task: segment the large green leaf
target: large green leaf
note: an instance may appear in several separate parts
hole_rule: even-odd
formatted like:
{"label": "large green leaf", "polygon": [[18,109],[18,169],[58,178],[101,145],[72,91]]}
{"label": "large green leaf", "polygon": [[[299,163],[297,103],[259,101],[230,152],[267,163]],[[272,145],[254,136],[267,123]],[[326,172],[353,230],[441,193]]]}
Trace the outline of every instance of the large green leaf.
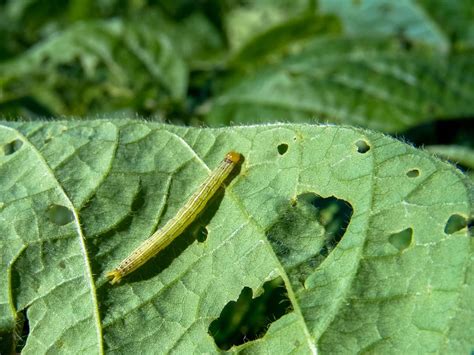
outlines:
{"label": "large green leaf", "polygon": [[288,20],[295,19],[305,15],[314,15],[314,6],[311,6],[310,1],[306,0],[261,0],[257,2],[250,2],[232,7],[224,17],[226,33],[231,51],[239,51],[256,37],[260,36],[273,28],[277,28],[284,25]]}
{"label": "large green leaf", "polygon": [[[426,13],[422,7],[416,1],[408,0],[395,1],[385,0],[369,0],[357,1],[335,0],[321,0],[317,2],[310,0],[287,1],[287,0],[262,1],[240,4],[231,10],[225,18],[227,31],[231,46],[235,49],[243,46],[261,33],[272,27],[283,24],[290,18],[317,13],[324,14],[333,14],[340,19],[344,31],[347,35],[359,37],[388,36],[401,36],[411,41],[418,41],[427,43],[445,52],[450,46],[448,34],[444,32],[444,28],[436,23],[430,13]],[[434,14],[434,18],[445,18],[449,28],[456,26],[458,36],[469,35],[470,24],[467,20],[472,13],[472,5],[468,4],[469,0],[450,2],[439,0],[419,0],[422,4],[427,6]],[[459,18],[463,18],[461,23],[457,23]],[[468,33],[461,33],[463,29]]]}
{"label": "large green leaf", "polygon": [[[0,127],[0,244],[2,270],[0,277],[0,334],[4,351],[19,319],[18,312],[26,310],[30,330],[23,353],[102,353],[218,352],[208,328],[229,301],[235,301],[246,286],[257,296],[266,281],[282,277],[292,309],[272,324],[260,340],[247,342],[234,350],[265,353],[314,352],[316,348],[322,353],[351,352],[396,353],[466,353],[472,349],[473,297],[472,241],[466,227],[472,212],[473,196],[469,180],[454,167],[408,145],[381,134],[348,127],[283,124],[219,129],[196,129],[130,120],[5,123]],[[198,220],[207,231],[205,242],[198,238],[192,228],[146,265],[114,287],[106,282],[105,274],[164,222],[170,218],[230,149],[245,156],[239,171]],[[338,201],[349,210],[347,229],[333,228],[337,209],[316,209],[316,202]]]}
{"label": "large green leaf", "polygon": [[447,1],[441,0],[417,0],[417,1],[431,17],[435,21],[439,28],[443,30],[454,44],[455,49],[464,49],[465,47],[474,48],[474,21],[472,21],[474,12],[474,3],[470,0]]}
{"label": "large green leaf", "polygon": [[[416,1],[408,0],[393,1],[387,0],[367,0],[357,1],[335,0],[321,0],[319,3],[321,12],[335,14],[341,19],[345,31],[348,35],[360,37],[387,36],[400,36],[408,39],[412,41],[418,41],[426,43],[438,48],[442,51],[447,51],[450,46],[449,40],[444,32],[422,8],[418,5]],[[456,15],[463,13],[460,10]]]}
{"label": "large green leaf", "polygon": [[404,50],[398,41],[339,38],[329,38],[314,40],[298,53],[290,56],[280,63],[262,68],[227,85],[227,89],[212,101],[209,114],[204,118],[209,124],[247,123],[281,121],[307,122],[312,121],[327,121],[368,127],[388,132],[399,132],[437,118],[471,117],[474,97],[474,67],[470,55],[448,57],[423,49]]}
{"label": "large green leaf", "polygon": [[232,66],[253,67],[264,64],[265,62],[278,60],[278,57],[285,53],[297,50],[301,47],[303,43],[318,35],[332,33],[338,33],[340,29],[338,22],[334,18],[327,16],[318,16],[311,14],[305,14],[305,15],[293,18],[271,28],[264,32],[254,36],[237,51],[232,56],[228,63]]}

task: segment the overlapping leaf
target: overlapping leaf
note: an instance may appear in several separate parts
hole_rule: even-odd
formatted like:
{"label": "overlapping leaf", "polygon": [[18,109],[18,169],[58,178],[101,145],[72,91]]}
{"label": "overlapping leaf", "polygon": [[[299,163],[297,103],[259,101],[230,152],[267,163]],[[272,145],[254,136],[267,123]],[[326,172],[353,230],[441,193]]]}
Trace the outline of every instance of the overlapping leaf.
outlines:
{"label": "overlapping leaf", "polygon": [[227,85],[227,89],[214,99],[206,121],[215,125],[223,124],[277,121],[314,122],[329,121],[369,127],[387,132],[399,132],[436,118],[448,118],[471,117],[474,88],[472,60],[466,54],[445,59],[436,52],[402,49],[398,41],[326,38],[314,41],[297,54],[290,56],[281,63],[259,69],[248,75]]}

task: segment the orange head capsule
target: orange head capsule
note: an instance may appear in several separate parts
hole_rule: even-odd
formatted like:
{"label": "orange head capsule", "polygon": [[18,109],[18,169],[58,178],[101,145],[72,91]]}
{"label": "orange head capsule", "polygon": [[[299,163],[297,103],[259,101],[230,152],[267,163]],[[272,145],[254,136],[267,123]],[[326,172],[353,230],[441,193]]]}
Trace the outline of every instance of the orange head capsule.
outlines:
{"label": "orange head capsule", "polygon": [[240,153],[239,153],[232,151],[226,154],[225,160],[231,163],[235,163],[239,162],[239,161],[241,157]]}

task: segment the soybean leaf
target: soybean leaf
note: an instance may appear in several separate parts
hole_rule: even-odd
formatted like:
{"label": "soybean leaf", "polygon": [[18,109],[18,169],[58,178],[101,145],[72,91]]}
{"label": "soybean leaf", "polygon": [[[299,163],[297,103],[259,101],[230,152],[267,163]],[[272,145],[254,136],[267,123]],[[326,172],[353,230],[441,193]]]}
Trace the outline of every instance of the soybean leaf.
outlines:
{"label": "soybean leaf", "polygon": [[[372,0],[356,1],[334,0],[321,0],[319,3],[321,12],[333,14],[337,15],[341,20],[346,34],[357,37],[372,37],[377,36],[386,37],[396,36],[405,38],[410,41],[423,42],[437,48],[442,52],[447,52],[450,48],[450,42],[446,33],[434,22],[432,17],[419,5],[417,1],[407,0],[395,2],[388,0]],[[463,10],[454,12],[462,16]],[[449,6],[443,4],[440,8],[445,8]]]}
{"label": "soybean leaf", "polygon": [[[22,312],[27,318],[30,330],[21,352],[38,354],[61,351],[90,353],[219,352],[211,326],[229,302],[235,302],[242,293],[258,298],[266,290],[266,282],[281,279],[289,304],[287,311],[261,332],[260,339],[237,345],[231,350],[264,353],[313,352],[328,353],[346,352],[403,353],[466,353],[472,349],[473,297],[472,239],[467,230],[473,210],[472,184],[454,167],[408,145],[379,133],[342,126],[281,124],[217,129],[187,128],[135,120],[98,120],[90,121],[3,123],[0,127],[0,251],[2,266],[0,296],[0,330],[2,353],[10,351]],[[229,150],[239,151],[245,158],[226,188],[219,192],[195,225],[160,254],[116,286],[109,285],[104,275],[151,233],[171,217]],[[198,234],[205,229],[207,236],[204,241]]]}
{"label": "soybean leaf", "polygon": [[210,102],[209,111],[203,120],[213,125],[277,121],[304,122],[317,122],[326,121],[363,126],[389,132],[399,132],[434,119],[471,118],[474,88],[473,63],[468,54],[446,57],[437,52],[419,48],[403,49],[398,41],[367,39],[333,38],[327,37],[312,41],[297,53],[289,56],[280,63],[263,67],[249,75],[227,82],[226,89]]}
{"label": "soybean leaf", "polygon": [[474,48],[474,24],[472,20],[472,14],[474,10],[474,4],[469,0],[450,1],[434,0],[418,0],[417,2],[430,16],[436,23],[447,35],[453,44],[455,50],[462,50],[466,48]]}

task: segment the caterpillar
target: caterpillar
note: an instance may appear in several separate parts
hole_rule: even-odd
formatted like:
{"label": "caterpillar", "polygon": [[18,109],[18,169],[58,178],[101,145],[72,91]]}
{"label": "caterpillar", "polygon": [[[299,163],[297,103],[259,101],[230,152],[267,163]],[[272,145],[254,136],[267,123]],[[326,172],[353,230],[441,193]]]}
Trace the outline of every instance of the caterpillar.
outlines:
{"label": "caterpillar", "polygon": [[224,159],[191,196],[184,206],[180,208],[176,215],[172,218],[161,228],[154,233],[140,245],[114,269],[106,274],[112,284],[120,282],[123,277],[134,271],[166,247],[188,227],[196,218],[205,206],[236,166],[241,158],[241,154],[232,151],[227,153]]}

